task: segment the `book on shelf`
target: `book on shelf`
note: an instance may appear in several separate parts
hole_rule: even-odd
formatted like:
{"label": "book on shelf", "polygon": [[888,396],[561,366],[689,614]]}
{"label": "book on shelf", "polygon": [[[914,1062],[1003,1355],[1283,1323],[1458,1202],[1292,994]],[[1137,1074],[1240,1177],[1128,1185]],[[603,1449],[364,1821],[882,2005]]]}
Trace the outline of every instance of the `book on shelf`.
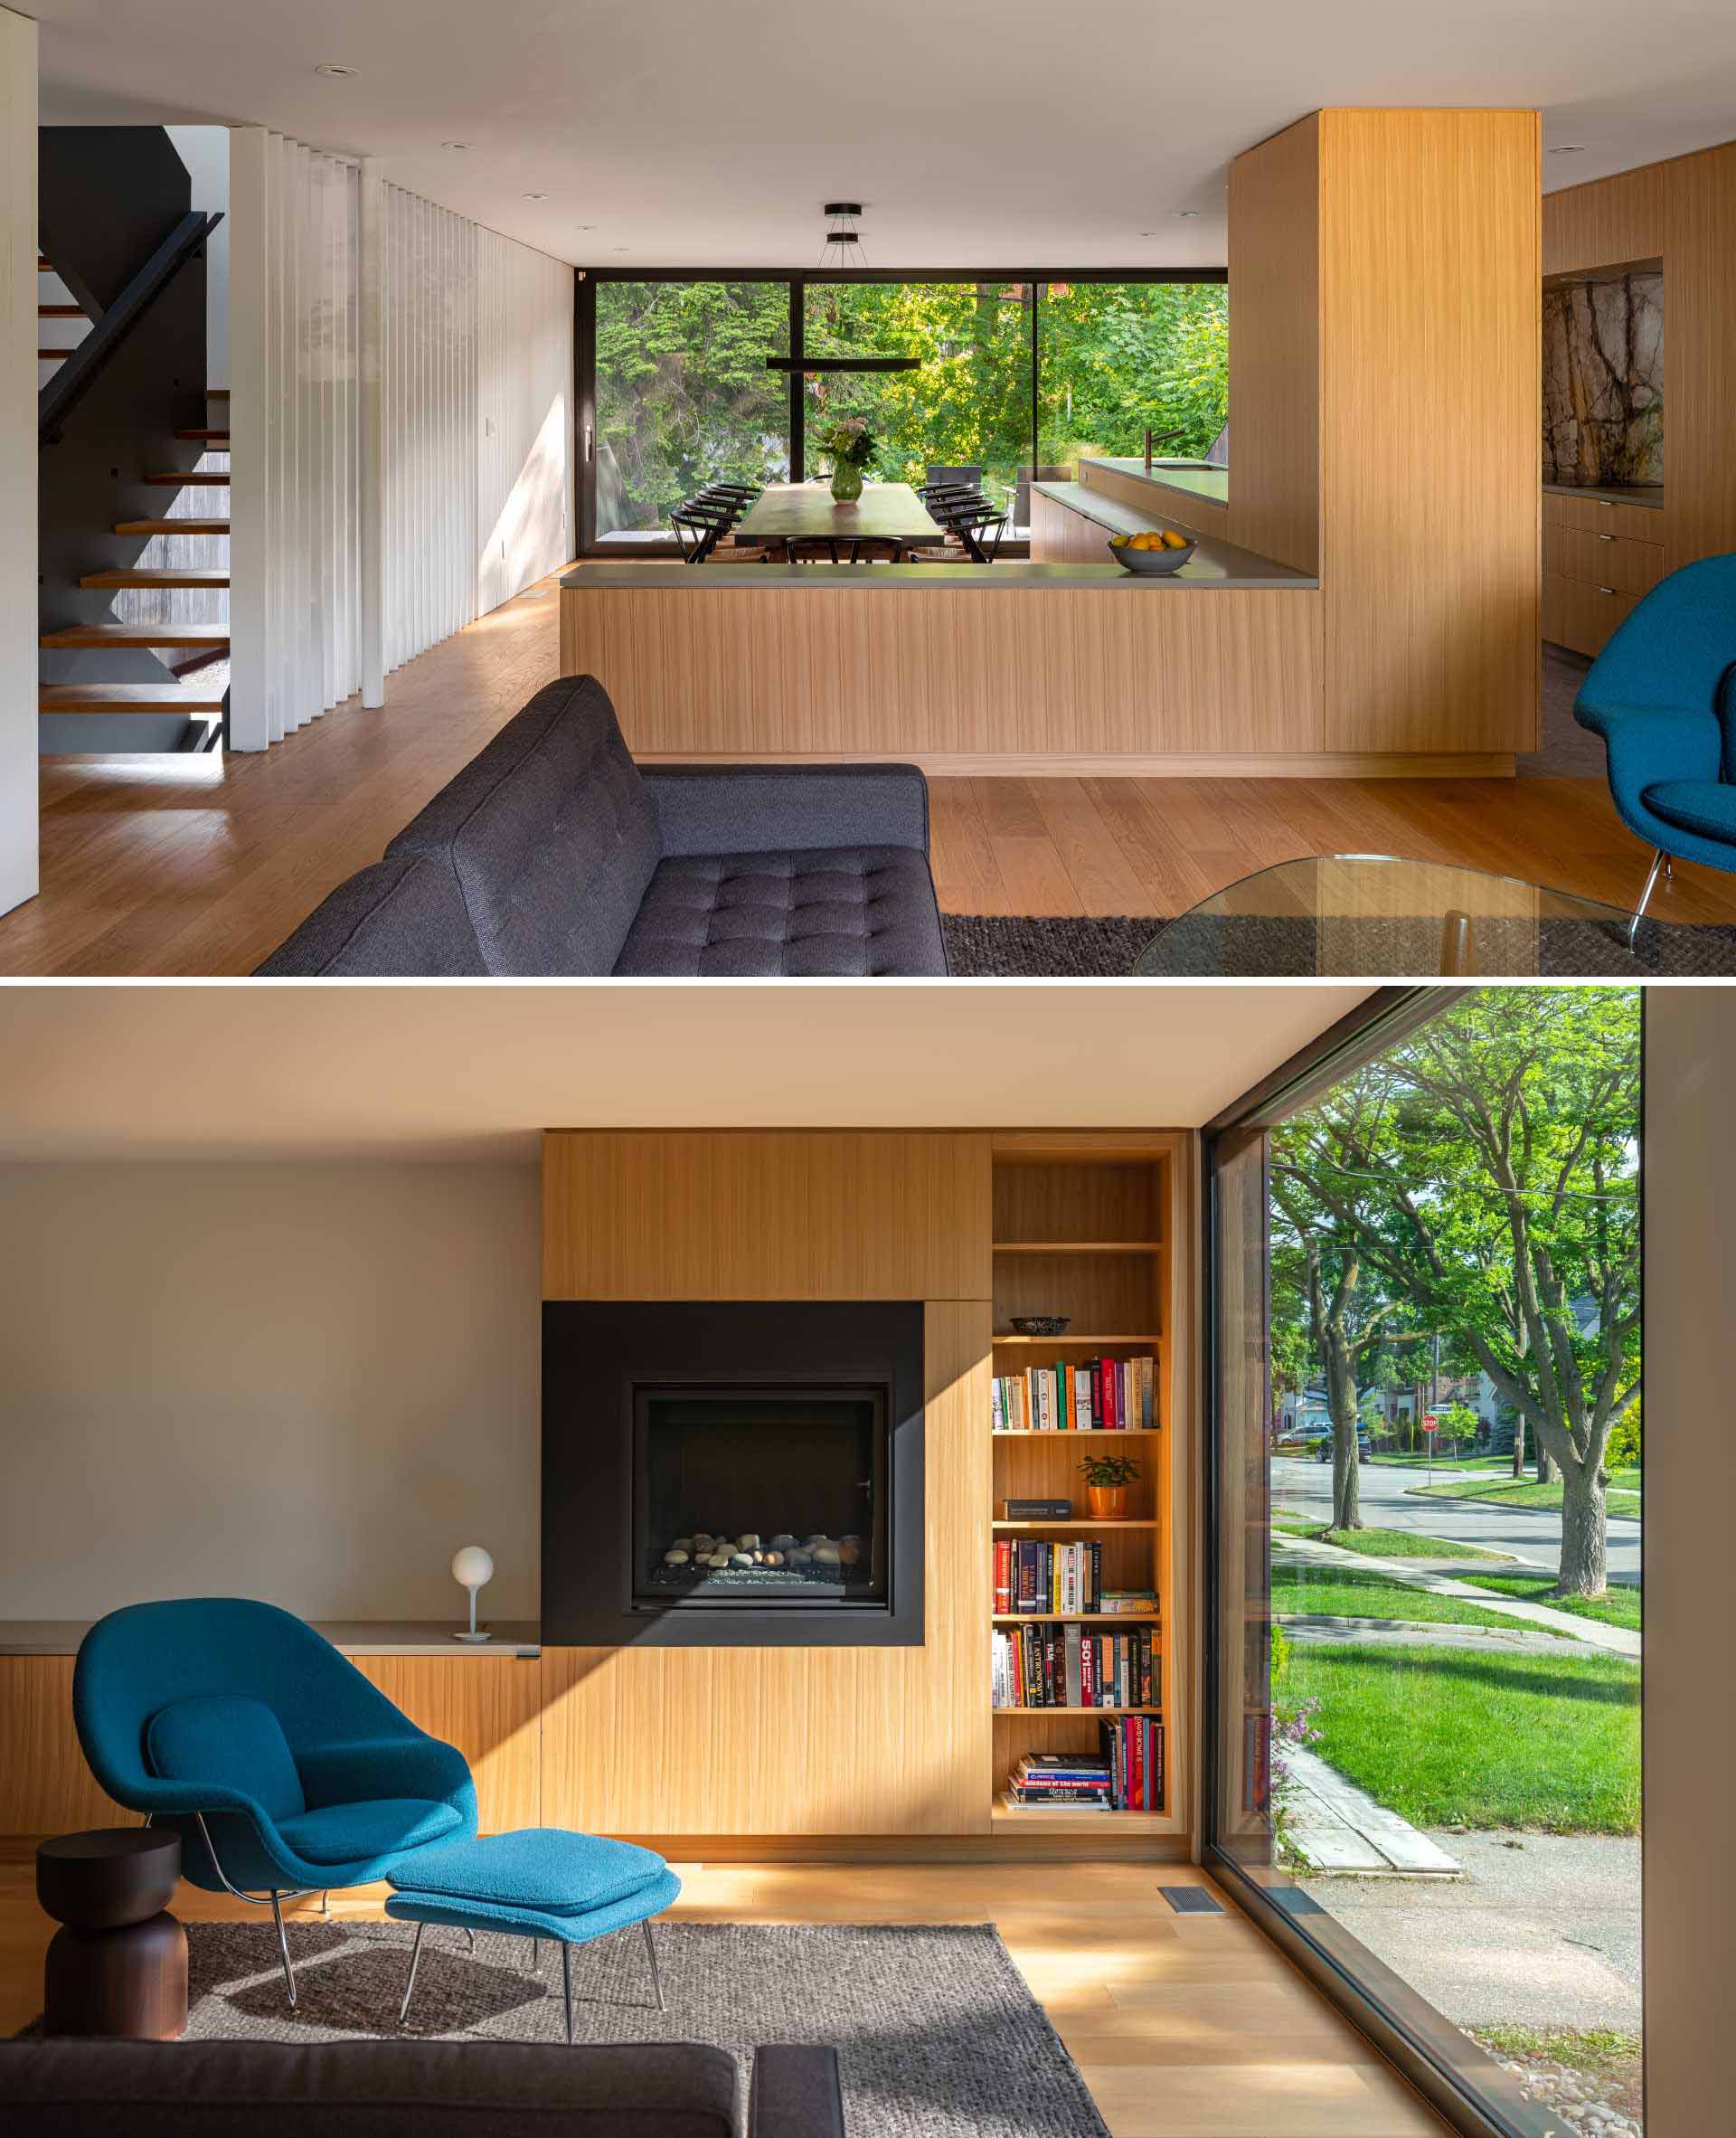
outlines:
{"label": "book on shelf", "polygon": [[1161,1657],[1149,1630],[1107,1632],[1073,1623],[1044,1623],[994,1630],[992,1646],[992,1699],[996,1708],[1071,1708],[1076,1709],[1154,1708],[1161,1704]]}
{"label": "book on shelf", "polygon": [[991,1384],[991,1422],[994,1432],[1097,1432],[1152,1429],[1160,1424],[1156,1408],[1156,1359],[1148,1354],[1124,1359],[1058,1360],[1052,1365],[1030,1367],[1018,1373],[995,1376]]}
{"label": "book on shelf", "polygon": [[1099,1732],[1104,1758],[1110,1770],[1110,1797],[1115,1809],[1156,1812],[1163,1810],[1165,1787],[1165,1732],[1160,1717],[1131,1716],[1101,1721]]}
{"label": "book on shelf", "polygon": [[1100,1608],[1102,1546],[1097,1539],[1068,1544],[1001,1538],[994,1541],[994,1611],[1000,1615],[1028,1613],[1036,1615],[1092,1613]]}
{"label": "book on shelf", "polygon": [[1031,1520],[1067,1521],[1073,1516],[1073,1502],[1070,1498],[1024,1499],[1008,1498],[1002,1502],[1002,1518],[1011,1521]]}
{"label": "book on shelf", "polygon": [[1090,1755],[1025,1754],[1015,1765],[1003,1797],[1010,1810],[1107,1811],[1113,1809],[1113,1773],[1107,1759]]}
{"label": "book on shelf", "polygon": [[1132,1616],[1144,1615],[1156,1616],[1158,1611],[1158,1596],[1156,1589],[1105,1589],[1099,1591],[1094,1609],[1100,1613]]}

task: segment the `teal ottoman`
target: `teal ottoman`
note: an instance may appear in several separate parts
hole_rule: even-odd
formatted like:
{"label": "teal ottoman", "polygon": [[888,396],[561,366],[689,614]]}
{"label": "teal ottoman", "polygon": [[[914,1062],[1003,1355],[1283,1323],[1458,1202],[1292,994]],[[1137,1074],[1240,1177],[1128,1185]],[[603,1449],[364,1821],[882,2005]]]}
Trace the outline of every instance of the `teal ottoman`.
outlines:
{"label": "teal ottoman", "polygon": [[657,2010],[665,2008],[649,1918],[668,1907],[680,1895],[681,1883],[657,1854],[639,1846],[562,1830],[531,1829],[420,1849],[401,1865],[402,1877],[388,1875],[393,1896],[384,1904],[387,1916],[418,1925],[400,2024],[406,2022],[425,1930],[430,1925],[499,1932],[533,1940],[548,1938],[561,1946],[567,2040],[573,2042],[571,1948],[637,1924],[642,1926]]}

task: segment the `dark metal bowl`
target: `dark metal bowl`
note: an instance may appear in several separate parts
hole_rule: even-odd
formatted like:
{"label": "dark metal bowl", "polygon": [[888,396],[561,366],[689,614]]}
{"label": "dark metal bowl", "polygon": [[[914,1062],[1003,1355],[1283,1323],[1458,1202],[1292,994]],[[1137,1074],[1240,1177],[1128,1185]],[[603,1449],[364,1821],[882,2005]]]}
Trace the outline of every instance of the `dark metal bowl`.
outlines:
{"label": "dark metal bowl", "polygon": [[1071,1326],[1071,1316],[1024,1316],[1012,1318],[1012,1329],[1020,1335],[1037,1337],[1059,1337]]}

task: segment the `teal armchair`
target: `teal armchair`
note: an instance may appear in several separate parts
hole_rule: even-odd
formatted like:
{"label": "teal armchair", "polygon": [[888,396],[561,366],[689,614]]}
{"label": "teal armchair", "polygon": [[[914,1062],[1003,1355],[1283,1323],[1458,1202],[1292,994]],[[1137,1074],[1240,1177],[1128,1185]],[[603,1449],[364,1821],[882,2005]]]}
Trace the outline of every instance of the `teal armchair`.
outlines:
{"label": "teal armchair", "polygon": [[1621,819],[1656,850],[1634,921],[1643,914],[1661,871],[1676,856],[1736,871],[1736,553],[1700,560],[1673,572],[1642,600],[1617,630],[1584,680],[1574,705],[1575,718],[1606,741],[1610,793]]}
{"label": "teal armchair", "polygon": [[117,1802],[181,1832],[184,1873],[194,1885],[271,1906],[291,2007],[297,1993],[281,1909],[282,1897],[365,1884],[382,1878],[420,1848],[473,1838],[478,1822],[475,1786],[462,1755],[417,1727],[326,1639],[294,1615],[260,1602],[215,1597],[154,1603],[120,1609],[93,1625],[80,1647],[73,1680],[74,1722],[83,1753],[99,1783]]}

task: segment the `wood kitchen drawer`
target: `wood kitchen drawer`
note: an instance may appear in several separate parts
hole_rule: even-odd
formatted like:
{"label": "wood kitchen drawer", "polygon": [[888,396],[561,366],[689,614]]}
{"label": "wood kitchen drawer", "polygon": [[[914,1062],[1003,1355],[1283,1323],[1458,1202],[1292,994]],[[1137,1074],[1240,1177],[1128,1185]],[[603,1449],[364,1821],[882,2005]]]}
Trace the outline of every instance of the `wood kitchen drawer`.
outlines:
{"label": "wood kitchen drawer", "polygon": [[1554,493],[1561,499],[1562,525],[1571,529],[1618,536],[1662,544],[1665,534],[1663,508],[1616,503],[1590,497],[1576,497]]}
{"label": "wood kitchen drawer", "polygon": [[1546,571],[1543,576],[1542,618],[1543,639],[1591,657],[1600,652],[1614,630],[1636,606],[1637,597]]}
{"label": "wood kitchen drawer", "polygon": [[1543,543],[1543,571],[1636,597],[1650,591],[1664,575],[1664,553],[1661,543],[1638,541],[1609,533],[1591,532],[1562,526],[1544,526]]}
{"label": "wood kitchen drawer", "polygon": [[1544,491],[1542,497],[1542,524],[1545,529],[1565,525],[1565,499],[1559,492]]}

